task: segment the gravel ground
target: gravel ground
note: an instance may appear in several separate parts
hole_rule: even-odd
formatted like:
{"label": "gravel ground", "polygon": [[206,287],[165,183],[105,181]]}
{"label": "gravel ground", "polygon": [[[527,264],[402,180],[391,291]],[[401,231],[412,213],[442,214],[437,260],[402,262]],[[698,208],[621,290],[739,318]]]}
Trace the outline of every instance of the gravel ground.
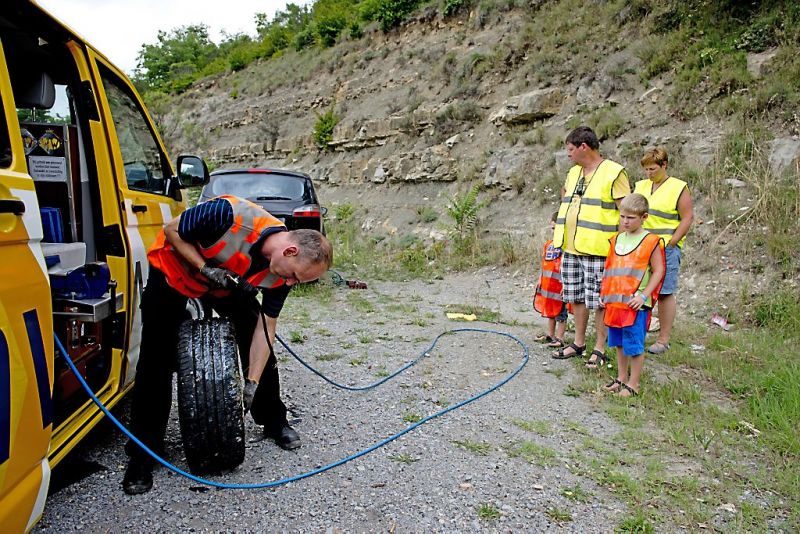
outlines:
{"label": "gravel ground", "polygon": [[[290,296],[278,330],[287,341],[292,332],[302,332],[307,340],[292,346],[310,363],[340,382],[365,385],[422,353],[438,333],[458,327],[492,328],[516,335],[530,348],[530,361],[520,374],[507,384],[475,402],[433,420],[372,453],[321,474],[272,489],[220,490],[203,487],[163,468],[156,471],[154,490],[142,496],[126,496],[120,486],[126,460],[121,433],[103,423],[54,473],[53,488],[37,532],[267,531],[330,532],[612,531],[627,509],[625,504],[587,478],[573,474],[577,467],[568,454],[585,440],[616,433],[619,427],[588,398],[564,396],[564,390],[577,373],[572,363],[550,360],[549,352],[532,340],[541,327],[531,308],[532,274],[486,269],[473,273],[453,275],[437,281],[370,282],[367,290],[334,289],[332,297],[322,301]],[[406,427],[412,415],[425,416],[490,387],[515,369],[522,359],[522,349],[509,338],[473,333],[445,336],[427,358],[396,379],[368,392],[347,392],[326,384],[279,348],[283,393],[304,443],[298,451],[284,452],[271,441],[257,441],[259,428],[248,418],[248,447],[244,465],[217,480],[235,483],[272,481],[312,470],[364,449]],[[446,304],[477,305],[500,312],[504,324],[454,322],[445,317]],[[168,460],[185,469],[175,407],[168,435]],[[584,503],[563,497],[562,489],[578,485],[591,497]],[[480,517],[480,507],[500,512],[495,518]],[[127,402],[115,411],[126,420]],[[463,444],[486,444],[478,453]]]}

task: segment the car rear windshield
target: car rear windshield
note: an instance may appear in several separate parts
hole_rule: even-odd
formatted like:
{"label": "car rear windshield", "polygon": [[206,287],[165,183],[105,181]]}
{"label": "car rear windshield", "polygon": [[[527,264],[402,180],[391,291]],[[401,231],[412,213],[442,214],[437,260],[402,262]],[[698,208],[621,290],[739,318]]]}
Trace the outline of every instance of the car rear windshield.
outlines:
{"label": "car rear windshield", "polygon": [[252,199],[260,197],[265,200],[272,199],[280,199],[301,200],[308,196],[305,190],[305,179],[273,173],[240,173],[219,175],[214,177],[209,185],[211,196],[216,196],[226,194]]}

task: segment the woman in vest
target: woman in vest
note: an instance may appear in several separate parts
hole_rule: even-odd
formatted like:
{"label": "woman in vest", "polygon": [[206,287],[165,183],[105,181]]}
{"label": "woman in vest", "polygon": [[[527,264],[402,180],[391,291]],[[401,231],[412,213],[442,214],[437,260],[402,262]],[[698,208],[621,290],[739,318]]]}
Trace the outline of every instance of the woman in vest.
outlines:
{"label": "woman in vest", "polygon": [[647,150],[640,162],[647,178],[636,183],[635,192],[643,195],[649,201],[649,215],[643,225],[646,230],[663,238],[666,244],[666,273],[658,301],[660,332],[657,341],[647,349],[649,353],[662,354],[669,349],[670,336],[676,313],[676,299],[675,294],[684,241],[693,220],[693,202],[686,182],[667,175],[668,156],[663,147]]}

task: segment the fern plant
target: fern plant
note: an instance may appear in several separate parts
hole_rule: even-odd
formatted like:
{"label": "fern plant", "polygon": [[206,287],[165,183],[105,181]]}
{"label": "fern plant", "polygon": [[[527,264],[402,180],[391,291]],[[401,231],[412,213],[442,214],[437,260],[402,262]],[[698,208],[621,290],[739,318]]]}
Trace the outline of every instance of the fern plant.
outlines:
{"label": "fern plant", "polygon": [[479,185],[474,185],[470,190],[462,194],[458,194],[454,195],[450,202],[446,207],[448,215],[452,218],[455,224],[455,233],[462,242],[474,229],[478,219],[479,210],[485,205],[477,200],[479,189]]}

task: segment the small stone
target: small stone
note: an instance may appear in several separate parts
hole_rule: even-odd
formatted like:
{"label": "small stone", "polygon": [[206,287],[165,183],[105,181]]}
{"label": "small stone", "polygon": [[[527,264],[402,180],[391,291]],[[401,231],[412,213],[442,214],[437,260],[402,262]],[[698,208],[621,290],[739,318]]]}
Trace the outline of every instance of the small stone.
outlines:
{"label": "small stone", "polygon": [[536,490],[540,491],[544,489],[545,488],[541,485],[539,484],[535,484],[532,486],[534,490]]}
{"label": "small stone", "polygon": [[731,179],[725,179],[724,182],[734,188],[739,188],[744,187],[747,185],[744,181],[737,179],[729,178]]}

